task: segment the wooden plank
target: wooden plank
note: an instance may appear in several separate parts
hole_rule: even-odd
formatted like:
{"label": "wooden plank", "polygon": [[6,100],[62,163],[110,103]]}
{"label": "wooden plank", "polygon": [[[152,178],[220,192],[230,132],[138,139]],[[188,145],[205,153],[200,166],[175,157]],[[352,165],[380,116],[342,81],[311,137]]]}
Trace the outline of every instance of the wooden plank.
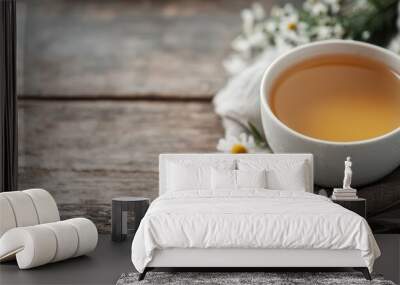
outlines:
{"label": "wooden plank", "polygon": [[65,218],[80,215],[86,216],[94,220],[102,231],[109,231],[110,210],[112,197],[129,195],[156,198],[158,191],[158,154],[165,152],[214,152],[217,141],[223,133],[219,120],[212,110],[211,103],[193,103],[154,101],[50,101],[22,100],[19,105],[19,126],[20,143],[19,152],[20,166],[19,189],[39,187],[49,190],[61,206],[61,215]]}
{"label": "wooden plank", "polygon": [[[239,33],[241,24],[240,10],[250,6],[250,2],[244,0],[224,1],[152,1],[148,0],[138,1],[106,1],[84,0],[79,1],[61,0],[25,0],[19,4],[19,24],[21,32],[19,43],[20,52],[19,63],[21,75],[19,79],[19,95],[35,96],[87,97],[91,98],[106,97],[146,97],[211,98],[219,88],[224,85],[226,78],[222,65],[222,61],[230,49],[230,42]],[[266,1],[265,6],[270,6],[272,2]]]}

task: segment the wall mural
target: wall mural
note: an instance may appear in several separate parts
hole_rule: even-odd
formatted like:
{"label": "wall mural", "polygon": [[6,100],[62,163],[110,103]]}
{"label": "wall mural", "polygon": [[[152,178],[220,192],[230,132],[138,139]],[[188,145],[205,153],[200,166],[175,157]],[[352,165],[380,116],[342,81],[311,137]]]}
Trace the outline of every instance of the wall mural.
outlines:
{"label": "wall mural", "polygon": [[[305,1],[303,5],[282,5],[283,1],[264,1],[249,7],[248,1],[175,1],[159,2],[148,5],[147,1],[88,1],[76,2],[57,0],[29,1],[17,1],[17,45],[19,153],[19,189],[36,187],[47,189],[56,199],[63,219],[79,216],[85,216],[95,221],[101,232],[110,232],[111,202],[113,197],[131,195],[154,199],[158,194],[158,153],[205,152],[281,152],[284,147],[262,122],[260,110],[260,89],[262,76],[267,66],[282,54],[306,43],[330,39],[352,39],[373,44],[400,54],[400,42],[397,0],[387,0],[384,7],[369,6],[375,1],[350,1],[346,4],[317,5],[321,1]],[[316,173],[318,180],[315,191],[325,189],[330,195],[334,187],[342,187],[344,161],[348,155],[352,157],[353,183],[359,197],[367,199],[368,221],[375,232],[400,233],[400,153],[388,153],[389,143],[382,153],[368,152],[362,156],[356,151],[346,151],[318,162]],[[380,171],[384,163],[379,157],[384,151],[391,161],[384,173]],[[329,109],[320,112],[313,114],[324,120],[329,120]],[[354,98],[345,113],[350,117],[358,115],[350,109],[358,99]],[[379,177],[371,178],[375,173],[367,172],[377,164],[381,165],[377,171]],[[302,110],[308,106],[299,109],[297,103],[292,110]],[[374,18],[381,24],[370,24]],[[333,171],[323,170],[329,166]],[[348,21],[356,17],[358,21]]]}

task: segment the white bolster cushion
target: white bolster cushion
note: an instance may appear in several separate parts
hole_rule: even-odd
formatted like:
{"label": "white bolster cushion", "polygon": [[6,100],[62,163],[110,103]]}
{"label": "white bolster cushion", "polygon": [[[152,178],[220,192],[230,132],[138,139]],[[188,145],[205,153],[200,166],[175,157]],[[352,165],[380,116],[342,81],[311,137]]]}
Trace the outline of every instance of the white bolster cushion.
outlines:
{"label": "white bolster cushion", "polygon": [[59,212],[55,201],[48,191],[41,189],[29,189],[21,192],[28,194],[32,200],[34,204],[39,220],[39,224],[55,222],[60,220]]}
{"label": "white bolster cushion", "polygon": [[78,247],[75,253],[74,257],[82,255],[92,251],[96,248],[98,240],[98,234],[97,229],[93,222],[85,218],[72,218],[74,219],[65,220],[65,222],[70,223],[76,230],[78,234],[79,241],[78,242]]}
{"label": "white bolster cushion", "polygon": [[46,224],[24,227],[13,228],[5,233],[0,239],[0,261],[8,260],[16,256],[17,262],[20,269],[27,269],[77,256],[85,254],[95,249],[98,239],[98,235],[96,227],[89,219],[82,218],[73,219]]}
{"label": "white bolster cushion", "polygon": [[38,225],[34,226],[13,228],[5,233],[0,240],[0,261],[13,259],[16,254],[17,263],[20,269],[26,269],[42,265],[51,262],[56,252],[57,246],[56,239],[52,230],[42,225]]}
{"label": "white bolster cushion", "polygon": [[51,262],[55,262],[73,257],[77,251],[78,247],[79,238],[78,233],[70,224],[64,221],[62,222],[55,222],[42,225],[49,228],[54,234],[56,239],[57,245],[56,251],[54,256]]}
{"label": "white bolster cushion", "polygon": [[29,195],[20,191],[15,191],[11,192],[4,192],[0,194],[7,199],[12,209],[14,214],[17,227],[21,227],[30,226],[38,224],[38,216],[34,205],[32,200]]}
{"label": "white bolster cushion", "polygon": [[0,237],[8,230],[15,227],[22,227],[58,221],[60,220],[59,212],[56,203],[50,193],[42,189],[31,189],[23,191],[13,191],[0,193],[0,212],[1,216],[0,227]]}
{"label": "white bolster cushion", "polygon": [[8,199],[1,195],[0,196],[0,237],[8,230],[17,227],[16,222],[12,207]]}

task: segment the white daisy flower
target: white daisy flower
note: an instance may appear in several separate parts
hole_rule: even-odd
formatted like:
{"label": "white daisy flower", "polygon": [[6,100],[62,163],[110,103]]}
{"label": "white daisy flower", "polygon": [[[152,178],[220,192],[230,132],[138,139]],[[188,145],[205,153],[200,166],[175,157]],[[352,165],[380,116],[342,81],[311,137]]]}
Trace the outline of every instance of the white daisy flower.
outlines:
{"label": "white daisy flower", "polygon": [[311,15],[316,16],[324,15],[328,13],[329,8],[328,6],[329,4],[323,1],[312,0],[308,0],[304,2],[303,7],[304,10],[308,11]]}
{"label": "white daisy flower", "polygon": [[245,134],[246,133],[242,133],[238,136],[240,137],[229,136],[225,138],[220,139],[217,146],[217,150],[222,152],[235,154],[242,153],[252,153],[259,152],[261,149],[257,147],[253,136]]}
{"label": "white daisy flower", "polygon": [[299,19],[298,15],[296,14],[292,14],[294,15],[288,15],[284,17],[281,17],[279,24],[279,32],[283,34],[290,33],[296,33],[297,29],[298,29]]}
{"label": "white daisy flower", "polygon": [[333,33],[335,38],[342,38],[345,32],[343,26],[340,24],[336,24],[333,28]]}
{"label": "white daisy flower", "polygon": [[254,27],[255,18],[252,11],[249,9],[244,9],[243,11],[242,9],[241,15],[243,23],[242,30],[243,28],[243,33],[246,35],[251,35],[252,32]]}
{"label": "white daisy flower", "polygon": [[254,32],[248,39],[250,45],[255,48],[262,48],[266,46],[267,42],[267,41],[266,37],[264,33],[260,31],[256,31],[258,32]]}
{"label": "white daisy flower", "polygon": [[289,43],[296,46],[307,43],[311,40],[310,39],[307,33],[307,24],[299,21],[298,14],[293,14],[286,17],[282,18],[279,26],[279,36],[277,33],[276,38],[280,38]]}
{"label": "white daisy flower", "polygon": [[256,20],[259,21],[263,20],[265,17],[265,11],[263,7],[260,3],[256,2],[254,4],[253,2],[252,8],[253,14]]}
{"label": "white daisy flower", "polygon": [[328,6],[325,3],[321,2],[317,2],[311,7],[311,11],[310,11],[312,15],[317,16],[325,14],[327,14],[328,10]]}
{"label": "white daisy flower", "polygon": [[278,18],[281,17],[283,14],[283,9],[281,7],[277,6],[273,6],[270,11],[271,18],[272,17]]}
{"label": "white daisy flower", "polygon": [[371,34],[368,30],[366,30],[362,32],[361,36],[363,40],[368,40],[370,38]]}
{"label": "white daisy flower", "polygon": [[232,43],[231,45],[232,49],[240,53],[243,57],[248,58],[252,57],[251,56],[251,46],[249,41],[248,38],[247,38],[243,36],[238,36],[240,37],[235,38]]}
{"label": "white daisy flower", "polygon": [[276,32],[278,28],[278,27],[277,23],[273,21],[267,21],[265,24],[265,28],[267,32],[271,33],[271,34]]}
{"label": "white daisy flower", "polygon": [[317,26],[316,32],[317,40],[323,40],[330,39],[332,36],[333,32],[333,28],[329,26],[319,26],[318,28]]}
{"label": "white daisy flower", "polygon": [[283,7],[283,11],[284,15],[298,15],[298,11],[296,9],[292,4],[288,3],[286,3]]}

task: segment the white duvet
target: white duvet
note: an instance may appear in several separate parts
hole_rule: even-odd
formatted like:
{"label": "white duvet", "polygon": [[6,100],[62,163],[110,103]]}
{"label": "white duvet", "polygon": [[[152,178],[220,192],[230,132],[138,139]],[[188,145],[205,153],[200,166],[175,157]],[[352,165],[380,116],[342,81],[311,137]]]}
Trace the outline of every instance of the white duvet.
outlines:
{"label": "white duvet", "polygon": [[200,194],[196,191],[185,191],[168,193],[161,196],[154,201],[143,219],[134,238],[132,246],[132,261],[137,270],[141,273],[152,258],[155,249],[175,248],[244,248],[339,249],[359,249],[367,266],[371,272],[374,261],[380,255],[380,251],[365,219],[319,195],[304,192],[251,189],[247,191],[242,190],[233,192],[208,195],[204,193]]}

